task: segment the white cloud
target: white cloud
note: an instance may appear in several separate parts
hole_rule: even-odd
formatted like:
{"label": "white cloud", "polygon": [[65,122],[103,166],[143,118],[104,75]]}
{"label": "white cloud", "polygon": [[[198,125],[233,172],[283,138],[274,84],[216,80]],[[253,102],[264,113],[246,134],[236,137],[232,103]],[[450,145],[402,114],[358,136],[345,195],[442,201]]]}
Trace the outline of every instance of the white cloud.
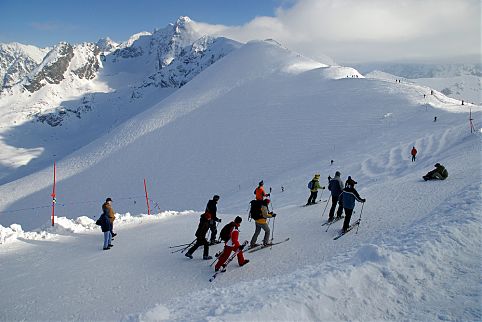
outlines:
{"label": "white cloud", "polygon": [[316,58],[326,54],[338,61],[353,62],[404,59],[425,59],[442,60],[449,57],[480,54],[480,45],[481,13],[480,0],[400,0],[396,1],[378,0],[297,0],[292,7],[285,9],[279,8],[274,17],[257,17],[243,26],[228,26],[197,23],[198,28],[203,32],[218,34],[241,41],[256,39],[273,38],[290,48]]}

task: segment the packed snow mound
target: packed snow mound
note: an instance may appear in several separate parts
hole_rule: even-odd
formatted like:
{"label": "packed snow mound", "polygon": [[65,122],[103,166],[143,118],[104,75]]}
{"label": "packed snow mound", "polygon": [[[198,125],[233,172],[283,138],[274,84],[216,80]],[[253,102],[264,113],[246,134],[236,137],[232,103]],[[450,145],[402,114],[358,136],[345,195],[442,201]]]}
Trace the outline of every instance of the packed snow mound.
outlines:
{"label": "packed snow mound", "polygon": [[[42,240],[51,239],[59,235],[66,235],[82,233],[100,230],[99,226],[94,223],[99,216],[91,218],[86,216],[82,216],[72,219],[54,216],[54,227],[49,223],[44,224],[37,230],[25,232],[19,224],[13,224],[8,227],[4,227],[0,225],[0,245],[14,242],[21,239],[38,240]],[[116,228],[126,226],[132,224],[139,224],[155,222],[161,219],[177,216],[187,216],[198,215],[201,213],[190,210],[180,212],[172,211],[165,211],[152,215],[142,214],[133,216],[129,213],[123,214],[115,214],[116,218],[115,220]]]}

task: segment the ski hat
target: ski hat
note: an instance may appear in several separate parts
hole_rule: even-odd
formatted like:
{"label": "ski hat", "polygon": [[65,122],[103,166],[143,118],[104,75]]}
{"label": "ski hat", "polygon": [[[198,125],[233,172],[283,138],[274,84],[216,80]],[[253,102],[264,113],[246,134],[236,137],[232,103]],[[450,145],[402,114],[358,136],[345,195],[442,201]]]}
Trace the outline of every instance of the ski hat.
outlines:
{"label": "ski hat", "polygon": [[438,163],[437,163],[433,166],[438,167],[442,166]]}
{"label": "ski hat", "polygon": [[242,218],[239,216],[237,216],[234,221],[236,224],[240,224],[242,222]]}
{"label": "ski hat", "polygon": [[220,199],[219,195],[215,195],[212,197],[214,198],[212,199],[216,201]]}
{"label": "ski hat", "polygon": [[342,174],[338,171],[336,171],[335,174],[335,176],[339,176]]}
{"label": "ski hat", "polygon": [[110,202],[108,201],[112,202],[112,200],[109,196],[106,200],[106,202]]}
{"label": "ski hat", "polygon": [[320,178],[320,173],[319,175],[318,173],[313,176],[316,178]]}
{"label": "ski hat", "polygon": [[263,186],[264,184],[263,180],[262,179],[259,183],[259,186]]}

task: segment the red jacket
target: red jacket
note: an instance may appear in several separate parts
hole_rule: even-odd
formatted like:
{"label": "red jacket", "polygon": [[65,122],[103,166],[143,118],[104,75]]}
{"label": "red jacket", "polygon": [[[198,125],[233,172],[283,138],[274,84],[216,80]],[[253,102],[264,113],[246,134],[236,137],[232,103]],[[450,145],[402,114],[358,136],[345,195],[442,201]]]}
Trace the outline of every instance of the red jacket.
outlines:
{"label": "red jacket", "polygon": [[263,186],[260,186],[255,189],[256,200],[263,200],[266,195],[265,191]]}
{"label": "red jacket", "polygon": [[417,154],[417,151],[414,146],[411,151],[411,155],[414,156]]}
{"label": "red jacket", "polygon": [[231,233],[230,238],[226,244],[227,246],[232,247],[235,249],[237,249],[240,245],[238,238],[239,238],[239,231],[236,226],[232,229]]}

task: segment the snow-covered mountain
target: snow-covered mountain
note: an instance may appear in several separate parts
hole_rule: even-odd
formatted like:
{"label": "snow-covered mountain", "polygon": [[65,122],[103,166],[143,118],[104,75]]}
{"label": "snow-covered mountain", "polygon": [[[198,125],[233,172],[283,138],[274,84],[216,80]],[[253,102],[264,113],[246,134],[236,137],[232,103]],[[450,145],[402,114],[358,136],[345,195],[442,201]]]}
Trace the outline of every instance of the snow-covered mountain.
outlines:
{"label": "snow-covered mountain", "polygon": [[[100,138],[57,161],[56,226],[49,228],[52,185],[52,166],[0,186],[0,223],[6,227],[0,227],[0,290],[0,320],[88,320],[173,321],[360,320],[475,321],[481,318],[480,192],[481,188],[481,106],[461,104],[439,92],[423,97],[430,88],[419,84],[364,77],[353,68],[320,64],[270,42],[249,42],[210,66],[174,93],[120,124]],[[179,252],[171,255],[169,246],[192,242],[206,200],[219,193],[218,213],[223,225],[239,215],[244,219],[240,228],[240,240],[250,239],[255,225],[247,220],[247,209],[258,181],[262,179],[271,190],[271,207],[278,215],[269,223],[275,240],[290,237],[289,242],[246,255],[251,263],[240,268],[234,260],[213,283],[207,281],[214,271],[198,250],[191,261]],[[327,189],[319,191],[320,204],[304,208],[308,195],[307,183],[316,172],[322,174],[322,184],[339,169],[344,180],[351,174],[366,204],[356,206],[352,221],[362,219],[359,227],[337,241],[333,240],[340,230],[340,221],[325,229]],[[102,235],[94,222],[106,197],[112,197],[117,213],[115,247],[105,252],[101,248]],[[450,174],[446,181],[424,182],[421,178],[437,161],[446,166]],[[147,216],[143,181],[146,177],[151,209],[156,215]],[[476,134],[467,129],[468,111],[472,109]],[[415,145],[419,151],[416,162],[410,162],[410,149]],[[105,126],[105,119],[91,119],[97,127]],[[222,249],[222,244],[210,247],[210,255]]]}
{"label": "snow-covered mountain", "polygon": [[[177,22],[152,33],[144,32],[133,35],[129,40],[119,44],[107,38],[100,40],[96,43],[85,43],[74,45],[67,43],[60,43],[45,54],[41,62],[31,66],[25,76],[9,87],[0,92],[0,130],[4,139],[0,144],[0,148],[6,151],[0,159],[0,182],[11,180],[27,173],[65,155],[65,151],[73,151],[166,97],[184,85],[205,69],[241,45],[234,41],[224,38],[215,38],[197,33],[189,17],[180,17]],[[92,119],[109,119],[104,126],[98,127]],[[24,141],[21,133],[28,133],[28,142]],[[23,166],[30,163],[29,169]],[[52,138],[45,142],[46,137]]]}
{"label": "snow-covered mountain", "polygon": [[473,76],[482,77],[482,64],[478,63],[479,64],[434,64],[412,63],[364,63],[351,65],[364,74],[378,70],[401,77],[410,79],[423,78],[445,78],[469,75]]}
{"label": "snow-covered mountain", "polygon": [[34,68],[40,64],[43,58],[49,50],[48,48],[40,48],[33,46],[14,43],[4,44],[0,43],[0,92],[4,89],[12,86],[31,72]]}

